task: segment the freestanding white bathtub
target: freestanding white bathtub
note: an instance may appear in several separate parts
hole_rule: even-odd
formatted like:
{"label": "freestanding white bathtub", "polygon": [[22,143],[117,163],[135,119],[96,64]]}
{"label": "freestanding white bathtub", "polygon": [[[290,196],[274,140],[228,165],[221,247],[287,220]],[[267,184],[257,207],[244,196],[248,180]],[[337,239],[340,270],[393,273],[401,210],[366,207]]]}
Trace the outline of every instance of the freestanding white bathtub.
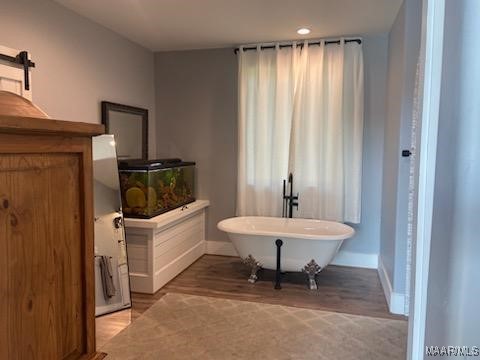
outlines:
{"label": "freestanding white bathtub", "polygon": [[[254,283],[257,278],[257,271],[261,268],[276,270],[286,272],[305,271],[309,277],[309,284],[311,289],[316,289],[315,275],[332,261],[344,240],[353,236],[355,232],[350,226],[336,222],[319,220],[292,218],[260,217],[238,217],[226,219],[218,223],[217,227],[222,231],[227,232],[235,248],[246,265],[250,266],[252,271],[249,281]],[[280,269],[277,269],[277,240],[281,240]]]}

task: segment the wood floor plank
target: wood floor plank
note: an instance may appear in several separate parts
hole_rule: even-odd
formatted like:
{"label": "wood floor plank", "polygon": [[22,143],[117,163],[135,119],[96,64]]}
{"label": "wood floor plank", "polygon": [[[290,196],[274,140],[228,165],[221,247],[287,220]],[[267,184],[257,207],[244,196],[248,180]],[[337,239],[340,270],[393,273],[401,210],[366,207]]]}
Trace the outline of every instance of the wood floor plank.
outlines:
{"label": "wood floor plank", "polygon": [[[249,271],[242,263],[240,258],[210,255],[204,255],[154,295],[132,293],[132,309],[97,318],[97,343],[103,344],[137,318],[158,300],[167,293],[180,293],[266,303],[337,312],[376,317],[398,319],[407,319],[402,316],[390,314],[387,305],[378,275],[377,270],[337,266],[329,266],[320,273],[317,278],[318,290],[312,291],[308,289],[306,275],[301,273],[286,273],[283,278],[281,290],[275,290],[273,286],[275,275],[275,271],[263,270],[259,273],[259,280],[254,284],[248,283]],[[128,315],[129,321],[124,321]],[[127,315],[117,315],[123,313]]]}

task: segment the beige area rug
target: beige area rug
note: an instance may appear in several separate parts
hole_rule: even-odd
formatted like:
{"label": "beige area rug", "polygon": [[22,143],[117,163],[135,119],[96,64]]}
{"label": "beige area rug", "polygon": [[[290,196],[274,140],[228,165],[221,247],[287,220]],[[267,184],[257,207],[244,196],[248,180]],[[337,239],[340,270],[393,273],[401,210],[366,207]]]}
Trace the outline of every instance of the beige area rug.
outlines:
{"label": "beige area rug", "polygon": [[364,360],[387,359],[405,359],[407,328],[407,322],[402,320],[392,320],[283,306],[189,295],[170,293],[163,297],[128,327],[100,349],[108,354],[105,360],[124,359],[215,359],[221,360],[244,359],[280,360],[285,359],[360,359]]}

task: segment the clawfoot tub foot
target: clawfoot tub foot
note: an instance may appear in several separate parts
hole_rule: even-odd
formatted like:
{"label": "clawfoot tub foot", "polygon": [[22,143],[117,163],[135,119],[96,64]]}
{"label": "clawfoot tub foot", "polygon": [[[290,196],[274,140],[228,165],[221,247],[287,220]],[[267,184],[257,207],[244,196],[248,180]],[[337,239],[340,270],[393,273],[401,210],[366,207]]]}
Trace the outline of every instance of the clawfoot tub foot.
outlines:
{"label": "clawfoot tub foot", "polygon": [[301,270],[304,272],[308,275],[309,287],[310,290],[317,290],[317,285],[315,279],[316,274],[320,273],[321,268],[313,259]]}
{"label": "clawfoot tub foot", "polygon": [[257,273],[261,268],[261,264],[255,260],[252,255],[247,255],[249,256],[241,260],[247,266],[251,268],[251,274],[248,280],[248,282],[252,283],[256,282],[258,278]]}

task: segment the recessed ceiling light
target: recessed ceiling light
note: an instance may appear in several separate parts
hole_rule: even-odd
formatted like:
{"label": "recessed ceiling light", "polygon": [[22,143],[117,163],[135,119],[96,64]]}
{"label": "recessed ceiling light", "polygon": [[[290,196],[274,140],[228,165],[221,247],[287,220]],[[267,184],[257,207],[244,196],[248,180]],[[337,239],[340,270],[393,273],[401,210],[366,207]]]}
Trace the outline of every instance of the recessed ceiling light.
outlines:
{"label": "recessed ceiling light", "polygon": [[301,35],[306,35],[310,33],[311,31],[310,29],[306,28],[301,28],[297,30],[297,33]]}

